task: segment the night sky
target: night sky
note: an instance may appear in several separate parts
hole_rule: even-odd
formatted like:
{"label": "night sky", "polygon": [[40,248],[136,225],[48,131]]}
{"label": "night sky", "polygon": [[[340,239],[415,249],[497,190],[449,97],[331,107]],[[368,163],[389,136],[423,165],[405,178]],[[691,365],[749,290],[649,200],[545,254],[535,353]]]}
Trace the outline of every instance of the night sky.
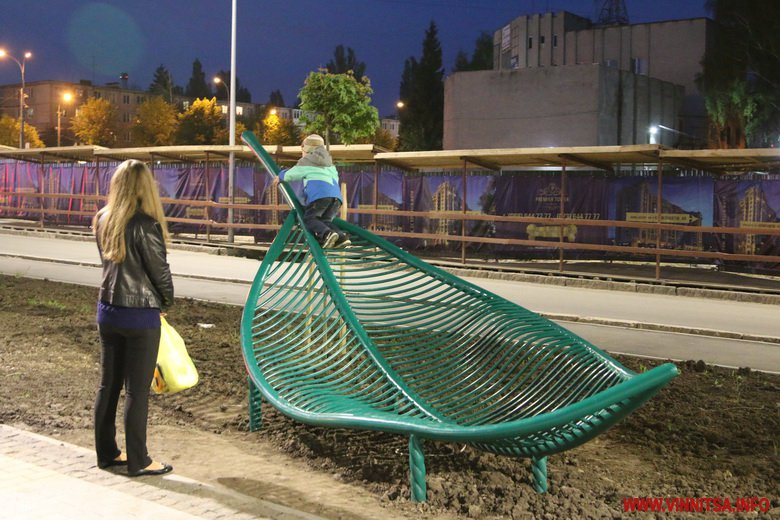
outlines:
{"label": "night sky", "polygon": [[[280,89],[288,106],[293,104],[307,74],[330,61],[338,44],[353,48],[359,61],[366,62],[366,72],[374,89],[373,101],[382,116],[393,114],[404,62],[410,55],[420,59],[424,34],[431,21],[437,23],[445,70],[449,74],[460,49],[470,54],[481,31],[493,32],[519,15],[565,10],[593,19],[602,0],[519,0],[237,0],[237,74],[241,85],[248,88],[255,103],[267,102],[271,90]],[[230,68],[231,0],[109,0],[102,2],[66,0],[0,0],[0,46],[19,59],[26,50],[34,53],[25,70],[26,80],[92,80],[96,85],[118,80],[119,73],[128,72],[131,86],[146,90],[157,67],[162,64],[172,73],[175,84],[185,87],[191,75],[193,62],[197,57],[202,63],[208,81],[218,70]],[[636,23],[707,16],[703,0],[625,0],[631,24]],[[0,62],[0,84],[20,82],[20,68],[7,59]]]}

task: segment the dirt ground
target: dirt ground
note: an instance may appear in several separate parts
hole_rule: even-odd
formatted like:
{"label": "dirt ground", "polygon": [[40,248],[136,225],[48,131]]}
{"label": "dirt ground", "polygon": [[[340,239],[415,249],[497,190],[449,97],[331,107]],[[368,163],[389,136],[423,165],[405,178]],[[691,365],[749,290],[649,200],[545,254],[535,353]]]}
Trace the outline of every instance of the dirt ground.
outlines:
{"label": "dirt ground", "polygon": [[[149,443],[152,456],[173,464],[179,474],[224,486],[244,495],[265,499],[330,518],[357,519],[369,518],[478,519],[648,518],[653,516],[623,512],[624,497],[769,498],[773,510],[758,517],[780,517],[780,376],[710,367],[696,360],[679,364],[683,374],[641,409],[602,436],[581,447],[549,458],[550,491],[542,496],[532,491],[529,462],[486,454],[464,446],[430,442],[425,444],[429,502],[420,506],[409,501],[407,440],[383,433],[319,428],[298,424],[264,405],[262,431],[249,433],[246,400],[246,377],[239,345],[240,308],[179,299],[168,318],[184,338],[202,379],[197,387],[175,395],[151,398]],[[98,375],[99,345],[94,323],[96,289],[31,279],[0,276],[0,422],[92,447],[92,410]],[[629,358],[618,358],[633,370],[645,370],[656,362]],[[727,514],[730,518],[749,518],[756,514]],[[663,513],[658,518],[676,518],[684,515]],[[724,517],[698,513],[695,518]]]}

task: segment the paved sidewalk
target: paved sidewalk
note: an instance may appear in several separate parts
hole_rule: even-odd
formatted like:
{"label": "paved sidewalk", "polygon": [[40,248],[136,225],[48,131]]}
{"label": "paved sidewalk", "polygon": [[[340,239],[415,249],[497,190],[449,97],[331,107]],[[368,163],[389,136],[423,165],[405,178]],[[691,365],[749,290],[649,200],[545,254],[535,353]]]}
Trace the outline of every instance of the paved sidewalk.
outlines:
{"label": "paved sidewalk", "polygon": [[0,467],[4,468],[0,476],[0,519],[27,520],[59,520],[64,519],[95,520],[151,519],[158,520],[190,520],[199,519],[228,520],[276,519],[283,520],[316,520],[320,517],[261,500],[237,499],[209,485],[172,473],[162,476],[141,477],[133,479],[123,474],[123,469],[101,470],[97,468],[93,451],[6,425],[0,424]]}

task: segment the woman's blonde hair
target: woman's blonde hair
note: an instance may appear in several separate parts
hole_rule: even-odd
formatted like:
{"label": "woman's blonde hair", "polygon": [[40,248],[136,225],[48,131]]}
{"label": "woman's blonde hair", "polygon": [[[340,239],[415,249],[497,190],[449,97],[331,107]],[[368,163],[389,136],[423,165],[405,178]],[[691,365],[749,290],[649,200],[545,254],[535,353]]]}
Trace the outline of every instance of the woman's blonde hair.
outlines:
{"label": "woman's blonde hair", "polygon": [[[158,221],[162,228],[164,241],[168,242],[169,236],[166,221],[156,182],[149,168],[145,163],[135,160],[127,160],[118,166],[111,178],[107,204],[94,216],[93,227],[101,247],[103,257],[116,263],[122,262],[126,256],[125,230],[129,221],[138,210]],[[100,220],[100,228],[97,227]]]}

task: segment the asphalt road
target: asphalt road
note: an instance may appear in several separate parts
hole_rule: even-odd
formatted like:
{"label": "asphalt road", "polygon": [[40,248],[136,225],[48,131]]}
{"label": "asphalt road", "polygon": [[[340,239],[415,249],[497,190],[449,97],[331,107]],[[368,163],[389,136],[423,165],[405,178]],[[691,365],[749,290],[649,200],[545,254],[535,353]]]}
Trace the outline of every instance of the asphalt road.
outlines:
{"label": "asphalt road", "polygon": [[[780,315],[775,305],[667,295],[561,286],[479,278],[467,278],[473,283],[554,320],[599,347],[610,352],[673,360],[702,360],[708,363],[780,373]],[[99,285],[100,275],[97,252],[93,242],[20,235],[0,234],[0,273],[93,286]],[[233,305],[243,305],[260,262],[251,259],[172,249],[169,254],[177,296],[211,301]]]}

